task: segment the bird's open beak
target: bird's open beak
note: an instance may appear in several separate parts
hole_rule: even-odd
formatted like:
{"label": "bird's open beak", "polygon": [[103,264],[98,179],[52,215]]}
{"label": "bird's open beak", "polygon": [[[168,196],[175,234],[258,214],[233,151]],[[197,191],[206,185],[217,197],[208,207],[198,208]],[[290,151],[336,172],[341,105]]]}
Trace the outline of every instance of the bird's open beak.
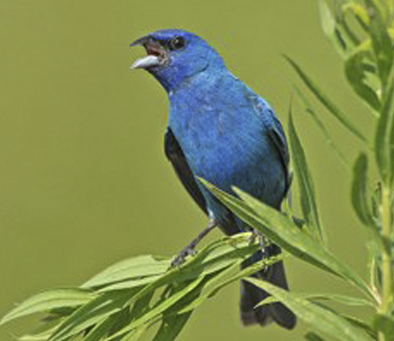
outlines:
{"label": "bird's open beak", "polygon": [[143,45],[147,53],[147,56],[136,60],[130,67],[131,70],[140,68],[145,69],[156,67],[163,65],[167,62],[167,52],[164,48],[160,43],[160,42],[153,38],[149,36],[145,36],[138,39],[129,45],[132,46],[130,47]]}

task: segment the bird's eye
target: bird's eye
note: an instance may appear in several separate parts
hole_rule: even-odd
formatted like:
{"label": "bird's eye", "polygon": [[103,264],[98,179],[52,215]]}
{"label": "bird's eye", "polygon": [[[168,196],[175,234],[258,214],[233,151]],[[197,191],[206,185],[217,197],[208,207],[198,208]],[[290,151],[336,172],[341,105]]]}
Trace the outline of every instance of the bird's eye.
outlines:
{"label": "bird's eye", "polygon": [[171,50],[176,50],[184,48],[186,44],[185,39],[182,37],[175,37],[169,41],[169,46]]}

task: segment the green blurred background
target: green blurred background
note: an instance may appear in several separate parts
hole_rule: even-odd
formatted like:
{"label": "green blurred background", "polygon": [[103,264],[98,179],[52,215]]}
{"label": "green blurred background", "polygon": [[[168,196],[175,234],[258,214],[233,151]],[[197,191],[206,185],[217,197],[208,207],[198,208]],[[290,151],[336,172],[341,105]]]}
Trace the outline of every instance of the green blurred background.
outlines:
{"label": "green blurred background", "polygon": [[[163,153],[163,138],[167,117],[167,100],[164,92],[150,75],[142,71],[130,72],[128,68],[133,59],[143,54],[139,49],[131,51],[127,44],[144,34],[162,28],[183,28],[198,33],[216,47],[232,71],[271,103],[282,121],[287,123],[287,111],[293,94],[292,83],[299,81],[281,56],[284,52],[299,62],[343,106],[362,129],[371,127],[363,108],[352,101],[353,95],[343,78],[341,62],[323,36],[320,26],[317,5],[314,0],[214,1],[210,0],[190,1],[172,0],[160,1],[0,0],[0,231],[0,315],[28,296],[48,288],[74,286],[116,261],[139,254],[174,255],[206,224],[206,219],[179,184]],[[365,275],[364,233],[359,227],[349,205],[349,174],[332,153],[313,123],[302,110],[296,110],[295,120],[309,160],[318,192],[320,207],[331,245],[338,255]],[[307,327],[301,323],[292,333],[273,326],[266,328],[242,328],[238,315],[238,286],[234,285],[198,309],[181,335],[179,340],[300,340]],[[346,292],[347,287],[299,262],[289,259],[287,263],[287,272],[293,290],[327,292],[335,290]],[[323,110],[322,116],[352,161],[359,146]],[[11,334],[21,334],[35,319],[25,319],[0,328],[0,340],[12,340]]]}

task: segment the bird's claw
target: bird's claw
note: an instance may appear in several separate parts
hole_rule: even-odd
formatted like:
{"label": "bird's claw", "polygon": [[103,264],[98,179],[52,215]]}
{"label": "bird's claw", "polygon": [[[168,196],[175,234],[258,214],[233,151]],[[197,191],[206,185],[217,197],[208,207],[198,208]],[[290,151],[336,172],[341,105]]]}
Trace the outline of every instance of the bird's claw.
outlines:
{"label": "bird's claw", "polygon": [[262,237],[261,233],[260,233],[254,229],[251,230],[251,235],[249,236],[247,240],[249,244],[250,245],[254,244],[257,238],[260,244],[263,237]]}
{"label": "bird's claw", "polygon": [[254,243],[255,243],[256,239],[257,239],[261,248],[261,250],[263,258],[267,257],[267,247],[269,247],[269,243],[264,235],[254,229],[252,229],[250,237],[248,237],[249,246],[250,245]]}
{"label": "bird's claw", "polygon": [[197,253],[196,252],[193,248],[189,247],[187,247],[181,251],[172,261],[170,267],[171,268],[178,267],[182,265],[186,260],[187,257],[189,256],[193,256]]}

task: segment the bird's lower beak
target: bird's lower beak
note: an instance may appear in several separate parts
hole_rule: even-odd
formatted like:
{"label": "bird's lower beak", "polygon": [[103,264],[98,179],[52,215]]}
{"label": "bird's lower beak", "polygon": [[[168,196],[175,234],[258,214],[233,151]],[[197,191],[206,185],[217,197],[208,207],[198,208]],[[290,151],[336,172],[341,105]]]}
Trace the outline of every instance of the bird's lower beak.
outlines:
{"label": "bird's lower beak", "polygon": [[152,67],[159,66],[160,64],[159,58],[157,56],[149,55],[148,56],[141,58],[137,59],[130,67],[131,70],[140,68],[145,69]]}
{"label": "bird's lower beak", "polygon": [[143,45],[147,53],[147,56],[137,59],[130,67],[131,70],[140,68],[144,69],[148,69],[156,67],[163,65],[167,62],[167,52],[160,43],[156,40],[149,36],[145,36],[137,40],[130,44],[131,47],[136,46]]}

